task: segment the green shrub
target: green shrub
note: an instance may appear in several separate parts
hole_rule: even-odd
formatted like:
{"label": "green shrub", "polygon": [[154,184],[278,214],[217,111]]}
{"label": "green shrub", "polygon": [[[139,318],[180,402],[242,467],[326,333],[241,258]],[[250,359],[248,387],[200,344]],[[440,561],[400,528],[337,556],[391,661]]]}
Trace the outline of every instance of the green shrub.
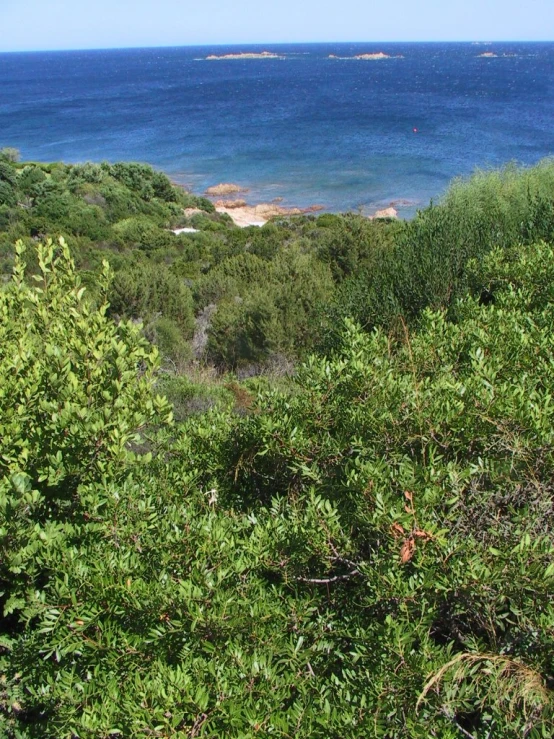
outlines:
{"label": "green shrub", "polygon": [[18,172],[17,185],[25,194],[32,194],[34,186],[45,181],[48,178],[40,167],[30,165],[32,166],[26,166]]}
{"label": "green shrub", "polygon": [[[156,403],[161,409],[164,403],[152,400],[149,382],[157,362],[157,352],[140,337],[140,331],[130,323],[113,324],[106,316],[107,306],[105,300],[110,272],[106,263],[99,287],[100,308],[88,305],[65,243],[61,239],[59,248],[50,243],[36,246],[40,273],[29,286],[25,281],[24,245],[18,243],[12,283],[0,292],[1,330],[0,350],[2,421],[2,452],[0,471],[7,486],[13,475],[23,476],[31,484],[55,490],[66,481],[73,490],[76,481],[105,474],[109,466],[126,460],[128,443],[153,414]],[[137,376],[142,364],[142,377]]]}
{"label": "green shrub", "polygon": [[457,736],[461,726],[475,736],[547,736],[553,727],[552,692],[554,601],[552,594],[553,489],[550,472],[554,452],[553,359],[554,247],[543,245],[509,253],[494,251],[478,268],[496,288],[494,305],[482,306],[474,299],[458,305],[458,323],[449,323],[444,313],[424,312],[420,330],[397,352],[383,333],[366,334],[350,325],[340,353],[330,359],[314,358],[297,374],[297,393],[268,393],[255,412],[238,423],[215,468],[232,471],[219,477],[220,499],[265,520],[268,506],[282,523],[266,554],[273,577],[285,583],[302,582],[329,592],[339,638],[349,658],[329,657],[328,671],[338,676],[334,704],[362,694],[372,718],[358,734],[390,737]]}
{"label": "green shrub", "polygon": [[328,331],[321,347],[324,352],[337,345],[337,329],[345,318],[352,317],[369,331],[377,325],[397,333],[400,322],[414,323],[424,308],[452,307],[468,288],[467,262],[471,259],[481,259],[495,247],[506,249],[518,244],[530,244],[540,239],[552,240],[554,236],[554,162],[546,159],[534,168],[507,167],[499,171],[477,173],[468,180],[455,181],[439,204],[421,210],[412,221],[394,225],[394,231],[386,230],[387,238],[376,240],[370,248],[362,247],[364,227],[351,219],[320,248],[321,258],[329,260],[336,277],[345,278],[327,309]]}
{"label": "green shrub", "polygon": [[191,339],[194,327],[193,303],[191,291],[180,278],[170,272],[165,266],[140,262],[135,265],[122,265],[111,284],[109,291],[109,314],[140,320],[147,322],[162,316],[175,322],[186,339]]}
{"label": "green shrub", "polygon": [[[1,546],[4,614],[0,644],[0,728],[13,737],[191,736],[422,739],[550,737],[554,728],[551,680],[554,667],[553,527],[554,383],[554,246],[541,245],[510,251],[496,250],[469,270],[478,271],[493,291],[495,302],[487,306],[470,297],[458,304],[456,324],[443,312],[424,312],[417,332],[407,333],[403,346],[393,346],[383,331],[368,333],[348,323],[341,351],[328,358],[313,357],[299,370],[293,392],[268,391],[241,415],[218,410],[188,418],[180,430],[171,429],[157,455],[132,465],[128,445],[137,427],[153,421],[167,406],[151,394],[155,357],[133,325],[114,325],[85,302],[65,249],[56,259],[50,247],[38,250],[42,273],[32,288],[25,283],[19,259],[13,284],[0,293],[2,472]],[[242,388],[230,382],[227,389],[237,397]]]}
{"label": "green shrub", "polygon": [[[124,474],[126,467],[134,458],[129,446],[140,441],[140,430],[168,412],[166,401],[152,394],[152,377],[157,365],[157,351],[148,345],[134,326],[125,322],[117,326],[106,318],[106,302],[96,309],[89,306],[63,240],[57,249],[51,242],[37,247],[40,272],[29,285],[25,280],[24,246],[17,245],[13,281],[0,292],[0,434],[2,441],[0,461],[0,534],[2,601],[5,617],[18,612],[46,574],[42,553],[45,547],[63,545],[72,529],[63,530],[62,522],[82,518],[84,512],[78,491],[80,485]],[[105,292],[110,274],[106,265],[100,288]],[[8,618],[7,639],[11,638]]]}
{"label": "green shrub", "polygon": [[312,256],[291,247],[269,261],[249,253],[237,255],[222,262],[195,284],[195,296],[198,307],[217,303],[217,309],[209,326],[208,357],[219,366],[233,369],[242,364],[258,364],[265,361],[272,354],[283,354],[288,357],[300,355],[316,343],[322,324],[318,317],[321,307],[331,295],[333,284],[329,268]]}
{"label": "green shrub", "polygon": [[[158,348],[162,363],[168,371],[172,371],[180,374],[193,357],[190,343],[187,339],[183,332],[183,327],[178,324],[175,320],[163,316],[153,321],[153,323],[147,327],[146,333],[148,337]],[[187,333],[190,339],[190,329]],[[190,315],[192,320],[192,311]]]}
{"label": "green shrub", "polygon": [[20,153],[18,149],[10,147],[5,147],[0,150],[0,160],[4,160],[6,161],[15,163],[19,161],[20,157]]}

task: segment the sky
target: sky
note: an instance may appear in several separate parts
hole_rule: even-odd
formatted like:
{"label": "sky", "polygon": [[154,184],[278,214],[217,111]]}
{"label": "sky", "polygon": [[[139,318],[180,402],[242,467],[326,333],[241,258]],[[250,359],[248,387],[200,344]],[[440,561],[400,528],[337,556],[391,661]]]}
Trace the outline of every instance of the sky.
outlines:
{"label": "sky", "polygon": [[0,0],[0,51],[234,44],[257,44],[338,41],[477,41],[514,40],[537,41],[554,39],[554,0],[395,0],[387,2],[372,0],[226,0],[95,0],[86,3],[75,0]]}

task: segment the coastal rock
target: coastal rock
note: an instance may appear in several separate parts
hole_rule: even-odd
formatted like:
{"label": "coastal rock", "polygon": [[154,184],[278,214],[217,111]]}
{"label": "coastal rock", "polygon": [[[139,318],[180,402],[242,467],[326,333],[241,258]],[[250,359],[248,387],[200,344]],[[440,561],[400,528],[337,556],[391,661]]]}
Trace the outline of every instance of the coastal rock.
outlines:
{"label": "coastal rock", "polygon": [[205,212],[201,210],[201,209],[193,207],[189,208],[187,208],[183,209],[183,214],[188,218],[190,218],[198,214],[201,214]]}
{"label": "coastal rock", "polygon": [[417,200],[400,198],[392,201],[389,203],[388,207],[398,208],[411,207],[417,206],[420,201]]}
{"label": "coastal rock", "polygon": [[376,211],[376,213],[370,219],[394,218],[398,218],[398,214],[397,210],[393,207],[389,207],[384,209]]}
{"label": "coastal rock", "polygon": [[225,196],[249,191],[248,189],[232,183],[220,183],[220,184],[206,188],[205,194],[209,196]]}
{"label": "coastal rock", "polygon": [[347,60],[373,60],[396,59],[402,59],[405,57],[401,54],[392,56],[387,54],[383,52],[378,52],[374,53],[366,53],[353,56],[342,57],[332,54],[328,55],[328,59]]}
{"label": "coastal rock", "polygon": [[299,208],[288,208],[282,207],[273,203],[261,203],[253,206],[246,205],[239,207],[232,207],[216,206],[217,212],[227,214],[231,217],[235,224],[241,227],[254,226],[263,226],[272,217],[298,215],[314,212],[323,209],[323,206],[316,205],[301,209]]}
{"label": "coastal rock", "polygon": [[243,207],[247,205],[246,201],[242,199],[237,199],[233,200],[219,200],[215,202],[215,208],[225,208],[232,209],[239,208]]}

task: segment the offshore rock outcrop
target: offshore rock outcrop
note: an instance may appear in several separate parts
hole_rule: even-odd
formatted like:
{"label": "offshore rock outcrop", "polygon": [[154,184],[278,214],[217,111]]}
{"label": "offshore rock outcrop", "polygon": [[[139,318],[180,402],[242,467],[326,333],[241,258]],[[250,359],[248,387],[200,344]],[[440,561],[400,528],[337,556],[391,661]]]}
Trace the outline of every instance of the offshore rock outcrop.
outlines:
{"label": "offshore rock outcrop", "polygon": [[260,53],[253,53],[249,52],[241,53],[233,53],[221,55],[210,55],[206,57],[206,60],[240,60],[245,59],[249,60],[260,59],[284,59],[284,56],[273,53],[273,52],[264,51]]}

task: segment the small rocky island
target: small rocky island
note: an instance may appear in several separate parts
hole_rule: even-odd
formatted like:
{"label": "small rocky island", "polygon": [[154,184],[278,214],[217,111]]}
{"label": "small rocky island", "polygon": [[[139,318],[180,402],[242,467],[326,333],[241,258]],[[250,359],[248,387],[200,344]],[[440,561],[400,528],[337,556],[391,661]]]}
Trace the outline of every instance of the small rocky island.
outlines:
{"label": "small rocky island", "polygon": [[375,53],[368,53],[357,55],[353,58],[360,60],[372,60],[391,59],[390,55],[386,54],[382,52]]}
{"label": "small rocky island", "polygon": [[383,52],[377,52],[373,53],[365,53],[361,54],[351,57],[340,57],[331,53],[328,57],[330,59],[345,59],[366,60],[381,60],[388,59],[403,58],[403,55],[398,55],[392,56],[387,54]]}
{"label": "small rocky island", "polygon": [[252,59],[284,59],[285,57],[268,51],[264,51],[259,53],[248,52],[242,53],[233,53],[221,55],[210,55],[206,57],[206,60],[229,60]]}

